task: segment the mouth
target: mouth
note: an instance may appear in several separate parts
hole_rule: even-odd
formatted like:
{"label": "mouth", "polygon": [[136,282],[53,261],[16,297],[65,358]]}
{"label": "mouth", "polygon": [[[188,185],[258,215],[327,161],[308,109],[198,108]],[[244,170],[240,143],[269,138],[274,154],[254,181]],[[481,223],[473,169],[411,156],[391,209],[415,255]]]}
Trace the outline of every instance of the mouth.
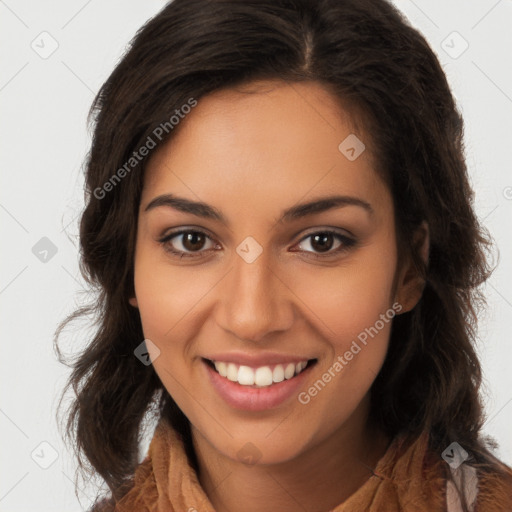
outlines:
{"label": "mouth", "polygon": [[[229,406],[234,409],[256,412],[261,412],[274,409],[282,404],[289,403],[294,396],[298,396],[299,389],[306,385],[306,381],[317,361],[316,359],[298,359],[279,362],[279,358],[275,354],[266,360],[270,361],[274,359],[273,364],[257,366],[249,366],[229,361],[225,361],[202,358],[203,365],[210,383],[220,398]],[[230,360],[235,356],[229,355]]]}
{"label": "mouth", "polygon": [[257,389],[273,387],[283,382],[292,380],[316,364],[317,359],[306,359],[295,362],[286,362],[255,367],[229,362],[212,360],[204,358],[202,359],[212,370],[225,379],[244,387]]}

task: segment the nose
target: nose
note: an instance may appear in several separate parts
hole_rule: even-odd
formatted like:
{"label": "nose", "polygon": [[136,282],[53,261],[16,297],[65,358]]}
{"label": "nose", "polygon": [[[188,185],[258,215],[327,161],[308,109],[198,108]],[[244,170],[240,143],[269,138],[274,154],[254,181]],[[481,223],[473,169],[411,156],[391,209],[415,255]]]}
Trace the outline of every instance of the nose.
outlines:
{"label": "nose", "polygon": [[280,276],[276,265],[272,266],[264,251],[255,261],[249,263],[235,254],[233,265],[219,290],[221,295],[217,310],[217,324],[223,329],[239,339],[246,341],[260,342],[270,337],[272,333],[283,332],[291,328],[294,320],[293,294],[285,280],[284,276]]}

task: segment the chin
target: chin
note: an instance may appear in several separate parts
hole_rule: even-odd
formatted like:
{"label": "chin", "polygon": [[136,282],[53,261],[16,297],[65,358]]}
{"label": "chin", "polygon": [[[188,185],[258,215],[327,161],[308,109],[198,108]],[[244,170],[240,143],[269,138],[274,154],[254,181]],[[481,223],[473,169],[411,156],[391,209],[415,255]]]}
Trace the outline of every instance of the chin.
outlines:
{"label": "chin", "polygon": [[226,444],[219,446],[218,441],[211,443],[216,449],[220,453],[236,462],[240,462],[248,466],[263,465],[269,465],[285,463],[298,457],[306,448],[304,440],[307,436],[302,437],[298,432],[296,436],[272,434],[268,435],[268,430],[260,430],[253,433],[247,432],[243,435],[233,436]]}

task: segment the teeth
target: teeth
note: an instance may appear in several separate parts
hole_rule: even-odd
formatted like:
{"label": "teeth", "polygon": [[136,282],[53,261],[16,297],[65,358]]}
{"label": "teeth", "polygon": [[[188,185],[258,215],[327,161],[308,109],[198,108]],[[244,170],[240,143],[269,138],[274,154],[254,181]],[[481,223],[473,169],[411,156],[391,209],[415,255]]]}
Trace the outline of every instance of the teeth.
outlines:
{"label": "teeth", "polygon": [[285,377],[284,376],[284,369],[282,365],[277,365],[274,369],[272,376],[272,379],[274,383],[278,383],[283,381]]}
{"label": "teeth", "polygon": [[230,362],[227,366],[227,378],[235,383],[238,379],[238,369],[236,365]]}
{"label": "teeth", "polygon": [[239,384],[246,385],[254,385],[255,381],[255,372],[250,367],[246,366],[240,366],[238,372],[238,380]]}
{"label": "teeth", "polygon": [[226,377],[227,375],[227,364],[223,362],[217,362],[215,366],[218,372],[221,376]]}
{"label": "teeth", "polygon": [[302,372],[307,365],[307,361],[302,361],[298,363],[278,364],[272,369],[268,366],[259,367],[254,369],[248,366],[240,365],[219,361],[215,361],[214,364],[216,370],[221,376],[245,386],[251,386],[255,385],[259,387],[264,387],[290,379]]}
{"label": "teeth", "polygon": [[284,370],[284,373],[285,379],[290,379],[294,376],[295,372],[295,366],[293,363],[289,363]]}
{"label": "teeth", "polygon": [[255,376],[254,383],[258,386],[270,386],[273,382],[273,373],[269,367],[260,367],[254,372]]}

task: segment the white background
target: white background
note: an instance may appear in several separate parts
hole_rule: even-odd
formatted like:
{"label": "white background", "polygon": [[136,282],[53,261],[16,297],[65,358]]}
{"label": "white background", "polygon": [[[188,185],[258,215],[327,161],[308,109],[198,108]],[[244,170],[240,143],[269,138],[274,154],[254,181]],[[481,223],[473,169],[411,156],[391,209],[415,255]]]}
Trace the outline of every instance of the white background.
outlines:
{"label": "white background", "polygon": [[[78,217],[83,205],[83,182],[81,166],[90,143],[85,117],[96,92],[115,66],[135,31],[165,4],[159,0],[51,0],[0,0],[0,104],[1,108],[0,215],[1,240],[0,297],[2,336],[0,423],[1,462],[0,475],[0,512],[35,511],[79,511],[88,508],[95,491],[89,488],[78,490],[81,503],[75,498],[73,483],[75,462],[61,440],[55,421],[56,404],[69,371],[57,362],[51,341],[57,324],[81,302],[82,281],[78,269],[77,249]],[[465,118],[467,157],[476,196],[476,211],[495,238],[500,254],[500,262],[486,289],[490,310],[481,318],[479,351],[484,369],[488,421],[484,430],[501,444],[496,455],[512,466],[512,343],[509,332],[512,325],[512,171],[512,2],[508,0],[396,0],[396,4],[425,36],[440,59]],[[57,253],[44,264],[32,253],[32,247],[44,236],[55,245]],[[71,333],[68,346],[81,347],[85,337],[84,331]],[[59,47],[45,60],[31,47],[31,43],[41,52],[51,50],[54,39]],[[50,464],[53,453],[59,457],[47,470],[40,467],[31,457],[32,451],[39,464]]]}

